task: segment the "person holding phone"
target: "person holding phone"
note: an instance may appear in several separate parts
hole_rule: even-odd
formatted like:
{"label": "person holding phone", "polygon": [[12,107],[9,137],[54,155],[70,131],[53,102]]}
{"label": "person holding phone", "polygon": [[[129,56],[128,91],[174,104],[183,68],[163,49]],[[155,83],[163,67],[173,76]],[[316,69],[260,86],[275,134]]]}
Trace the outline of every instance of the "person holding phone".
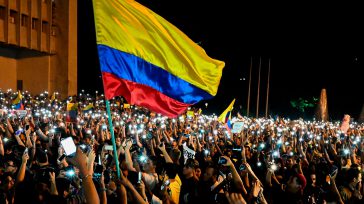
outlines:
{"label": "person holding phone", "polygon": [[363,196],[360,191],[362,187],[362,174],[358,168],[354,166],[347,170],[346,177],[346,181],[347,181],[343,186],[339,187],[339,191],[343,202],[346,203],[359,203],[363,202]]}

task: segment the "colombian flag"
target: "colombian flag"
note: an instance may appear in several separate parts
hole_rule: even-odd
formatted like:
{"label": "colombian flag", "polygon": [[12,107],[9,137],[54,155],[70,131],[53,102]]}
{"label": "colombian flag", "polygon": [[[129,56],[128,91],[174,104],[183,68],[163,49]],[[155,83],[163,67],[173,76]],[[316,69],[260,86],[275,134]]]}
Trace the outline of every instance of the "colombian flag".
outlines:
{"label": "colombian flag", "polygon": [[209,99],[216,95],[225,63],[220,61],[210,58],[201,47],[190,39],[173,25],[152,11],[133,0],[93,0],[97,43],[100,64],[103,80],[105,95],[107,99],[122,95],[129,103],[146,107],[153,111],[170,117],[174,117],[185,112],[187,107],[200,101]]}
{"label": "colombian flag", "polygon": [[71,103],[67,103],[67,107],[66,122],[77,122],[78,108],[78,103],[73,103],[69,102]]}
{"label": "colombian flag", "polygon": [[83,112],[85,113],[89,111],[92,111],[94,107],[93,104],[94,103],[89,103],[88,105],[83,108]]}
{"label": "colombian flag", "polygon": [[20,91],[18,91],[18,95],[12,102],[12,106],[13,104],[14,109],[19,110],[24,110],[24,106],[22,102],[22,99],[23,97]]}
{"label": "colombian flag", "polygon": [[235,101],[235,99],[233,99],[233,100],[225,111],[220,115],[218,119],[219,119],[220,122],[224,123],[228,131],[230,131],[232,127],[231,122],[231,112],[232,112]]}

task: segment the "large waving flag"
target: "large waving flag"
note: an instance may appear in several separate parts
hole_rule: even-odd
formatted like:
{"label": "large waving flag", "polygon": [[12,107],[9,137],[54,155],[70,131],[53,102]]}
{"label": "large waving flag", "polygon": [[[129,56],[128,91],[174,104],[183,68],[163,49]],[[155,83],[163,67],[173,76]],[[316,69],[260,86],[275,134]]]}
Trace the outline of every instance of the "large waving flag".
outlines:
{"label": "large waving flag", "polygon": [[24,106],[22,102],[22,99],[23,97],[20,91],[18,91],[18,95],[17,96],[12,102],[13,108],[17,110],[24,110]]}
{"label": "large waving flag", "polygon": [[231,122],[231,112],[232,112],[235,101],[235,99],[233,99],[233,100],[224,112],[220,115],[218,119],[220,122],[224,123],[228,131],[230,131],[232,127]]}
{"label": "large waving flag", "polygon": [[185,112],[187,107],[200,101],[209,99],[216,95],[222,74],[222,70],[225,66],[224,62],[210,58],[203,49],[177,28],[173,25],[152,11],[133,0],[93,0],[97,44],[106,98],[110,99],[120,95],[124,96],[129,103],[146,107],[154,111],[170,117],[174,117]]}

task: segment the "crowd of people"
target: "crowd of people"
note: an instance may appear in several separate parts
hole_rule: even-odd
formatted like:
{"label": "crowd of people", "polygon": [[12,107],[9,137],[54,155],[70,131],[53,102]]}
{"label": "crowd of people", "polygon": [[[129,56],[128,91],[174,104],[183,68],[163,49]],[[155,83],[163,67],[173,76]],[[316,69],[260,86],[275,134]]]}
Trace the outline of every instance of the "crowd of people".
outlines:
{"label": "crowd of people", "polygon": [[[44,93],[34,96],[27,92],[23,92],[21,101],[24,111],[15,110],[12,102],[19,94],[10,90],[0,91],[0,203],[178,203],[182,204],[193,203],[311,203],[363,203],[364,189],[362,185],[362,177],[364,165],[364,125],[354,121],[334,122],[291,120],[280,117],[274,118],[249,118],[238,115],[231,120],[231,124],[244,123],[240,130],[230,129],[213,115],[205,115],[192,107],[187,114],[174,118],[168,118],[141,107],[127,105],[121,97],[110,100],[113,130],[110,132],[104,96],[100,94],[81,94],[61,100],[57,94]],[[70,120],[67,108],[68,103],[76,104],[76,120]],[[63,141],[71,140],[77,147],[73,155]],[[114,135],[116,149],[113,148],[112,135]]]}

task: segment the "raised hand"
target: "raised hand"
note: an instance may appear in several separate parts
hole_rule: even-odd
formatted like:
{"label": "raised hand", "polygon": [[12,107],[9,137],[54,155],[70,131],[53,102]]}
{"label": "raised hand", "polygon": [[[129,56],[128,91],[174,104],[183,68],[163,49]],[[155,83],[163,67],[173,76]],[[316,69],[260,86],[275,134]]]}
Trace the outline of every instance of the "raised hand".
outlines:
{"label": "raised hand", "polygon": [[246,204],[246,202],[242,196],[242,195],[237,193],[233,193],[229,194],[227,191],[225,194],[227,199],[229,203],[230,204]]}
{"label": "raised hand", "polygon": [[22,158],[22,163],[26,163],[28,161],[29,157],[28,152],[24,152]]}

